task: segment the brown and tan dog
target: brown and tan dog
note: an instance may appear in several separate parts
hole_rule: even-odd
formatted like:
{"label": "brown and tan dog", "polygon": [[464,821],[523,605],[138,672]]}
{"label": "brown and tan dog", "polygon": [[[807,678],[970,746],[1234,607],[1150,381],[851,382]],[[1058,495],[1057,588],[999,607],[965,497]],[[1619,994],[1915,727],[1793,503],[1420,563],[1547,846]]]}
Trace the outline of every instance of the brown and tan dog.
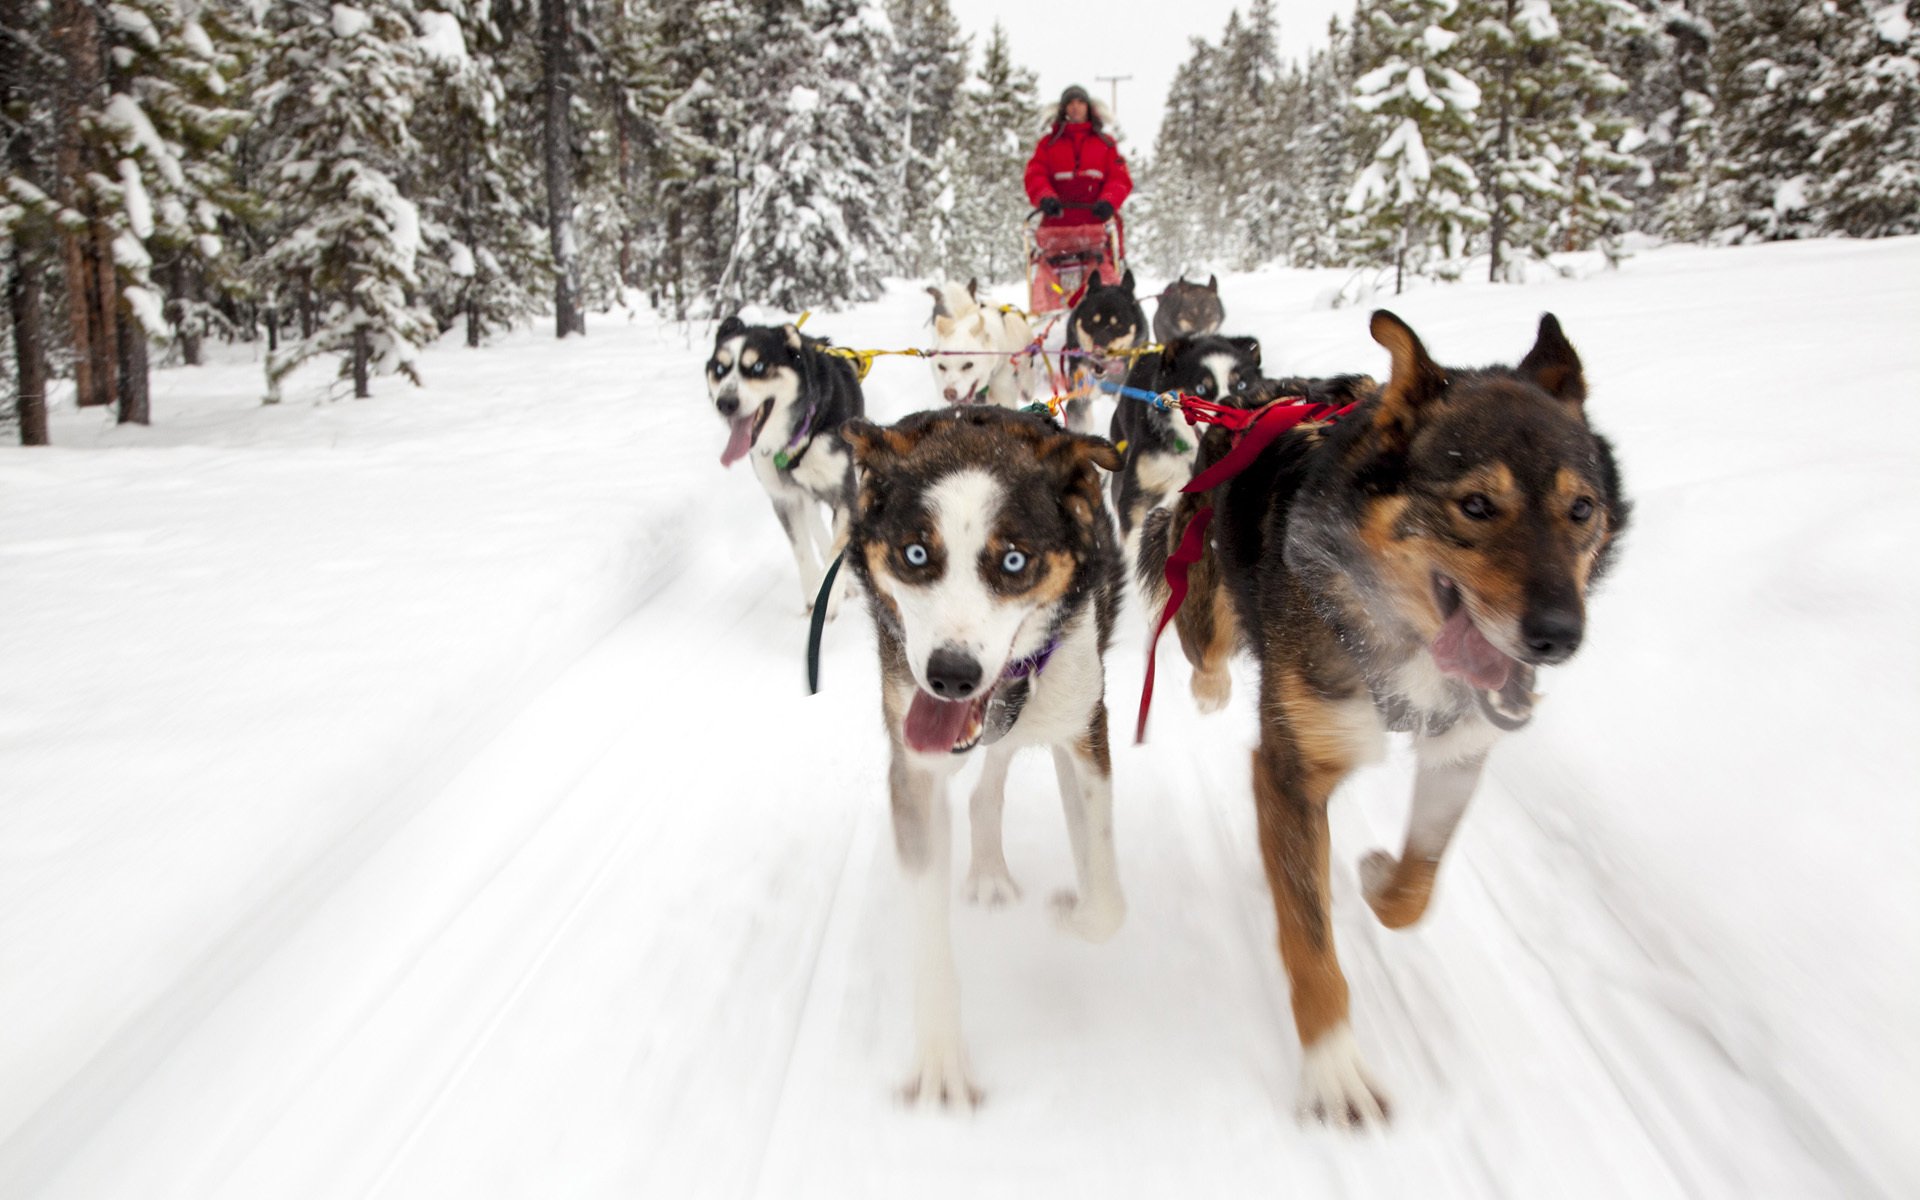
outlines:
{"label": "brown and tan dog", "polygon": [[[1281,436],[1243,473],[1206,497],[1190,496],[1148,529],[1163,562],[1173,540],[1203,502],[1216,507],[1213,546],[1195,570],[1178,629],[1197,676],[1220,677],[1236,644],[1252,649],[1260,661],[1261,740],[1251,762],[1259,834],[1303,1056],[1301,1110],[1340,1125],[1384,1121],[1387,1102],[1364,1068],[1349,1026],[1349,997],[1329,922],[1327,801],[1353,769],[1380,756],[1387,730],[1411,732],[1419,759],[1410,823],[1400,855],[1374,850],[1360,864],[1365,895],[1380,920],[1393,929],[1411,925],[1426,911],[1439,864],[1495,741],[1530,717],[1534,668],[1566,661],[1583,640],[1587,592],[1605,569],[1629,514],[1610,447],[1587,423],[1581,362],[1551,314],[1541,320],[1535,345],[1518,366],[1456,371],[1436,365],[1410,327],[1384,310],[1373,316],[1370,332],[1391,354],[1393,371],[1384,389],[1358,377],[1274,384],[1325,403],[1362,402],[1336,424],[1300,426]],[[1216,429],[1202,447],[1202,467],[1223,455],[1228,439]]]}

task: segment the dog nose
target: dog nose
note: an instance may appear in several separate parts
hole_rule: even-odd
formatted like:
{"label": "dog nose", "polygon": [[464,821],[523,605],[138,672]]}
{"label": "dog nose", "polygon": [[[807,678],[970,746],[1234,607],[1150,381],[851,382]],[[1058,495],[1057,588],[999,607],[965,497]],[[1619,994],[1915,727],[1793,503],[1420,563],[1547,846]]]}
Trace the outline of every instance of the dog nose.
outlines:
{"label": "dog nose", "polygon": [[1578,648],[1582,640],[1584,621],[1580,610],[1555,607],[1532,611],[1522,620],[1520,633],[1533,661],[1539,664],[1554,664],[1569,658]]}
{"label": "dog nose", "polygon": [[736,413],[739,407],[739,400],[736,394],[730,393],[724,393],[717,398],[715,402],[718,410],[722,416],[731,417]]}
{"label": "dog nose", "polygon": [[958,400],[959,396],[958,388],[952,387],[947,387],[943,393],[944,399],[950,403]]}
{"label": "dog nose", "polygon": [[974,657],[952,648],[942,647],[932,654],[927,665],[927,683],[937,697],[948,700],[963,700],[973,693],[980,683],[982,675],[981,665]]}

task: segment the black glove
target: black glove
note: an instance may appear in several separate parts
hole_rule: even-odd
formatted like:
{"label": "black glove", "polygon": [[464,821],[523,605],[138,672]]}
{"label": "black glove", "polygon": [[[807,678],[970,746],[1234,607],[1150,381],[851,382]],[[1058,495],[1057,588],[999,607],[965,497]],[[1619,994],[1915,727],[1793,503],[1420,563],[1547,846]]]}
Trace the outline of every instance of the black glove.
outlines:
{"label": "black glove", "polygon": [[1099,221],[1103,222],[1111,218],[1114,214],[1114,206],[1107,201],[1101,200],[1094,204],[1091,211],[1094,218]]}
{"label": "black glove", "polygon": [[1040,199],[1039,206],[1043,214],[1049,217],[1059,216],[1063,210],[1063,204],[1057,197],[1048,196]]}

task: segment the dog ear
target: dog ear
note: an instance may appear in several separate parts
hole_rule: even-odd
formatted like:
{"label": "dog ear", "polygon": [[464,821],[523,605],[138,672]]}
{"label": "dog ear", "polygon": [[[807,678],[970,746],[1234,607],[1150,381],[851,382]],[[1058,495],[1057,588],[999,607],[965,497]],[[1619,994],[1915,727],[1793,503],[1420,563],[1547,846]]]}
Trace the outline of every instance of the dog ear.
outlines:
{"label": "dog ear", "polygon": [[1370,333],[1376,341],[1388,350],[1391,358],[1391,371],[1375,421],[1378,427],[1398,426],[1409,431],[1414,413],[1441,393],[1447,384],[1445,372],[1433,362],[1419,339],[1405,322],[1383,308],[1372,315]]}
{"label": "dog ear", "polygon": [[848,445],[856,466],[865,467],[876,454],[885,452],[884,429],[862,417],[848,417],[838,428],[839,435]]}
{"label": "dog ear", "polygon": [[1119,285],[1120,288],[1131,295],[1135,290],[1135,280],[1133,272],[1129,269],[1124,275]]}
{"label": "dog ear", "polygon": [[1535,344],[1516,370],[1521,377],[1530,379],[1555,398],[1578,406],[1584,403],[1587,394],[1582,365],[1574,349],[1566,338],[1555,316],[1549,312],[1541,317]]}
{"label": "dog ear", "polygon": [[1038,456],[1055,467],[1065,510],[1082,527],[1091,528],[1097,520],[1104,520],[1100,470],[1115,471],[1121,467],[1121,456],[1111,443],[1100,437],[1062,431],[1036,447]]}
{"label": "dog ear", "polygon": [[937,335],[944,338],[950,334],[954,328],[956,323],[953,317],[942,312],[934,318],[934,325]]}
{"label": "dog ear", "polygon": [[800,352],[804,345],[803,338],[796,324],[788,323],[783,328],[786,343],[790,350],[796,353]]}
{"label": "dog ear", "polygon": [[1243,353],[1249,357],[1256,368],[1261,367],[1261,348],[1258,338],[1249,336],[1239,336],[1226,339]]}
{"label": "dog ear", "polygon": [[746,328],[745,322],[737,315],[733,315],[726,318],[721,324],[716,333],[716,343],[723,341],[738,334]]}
{"label": "dog ear", "polygon": [[1219,287],[1217,280],[1217,275],[1210,274],[1207,285],[1208,290],[1218,295]]}

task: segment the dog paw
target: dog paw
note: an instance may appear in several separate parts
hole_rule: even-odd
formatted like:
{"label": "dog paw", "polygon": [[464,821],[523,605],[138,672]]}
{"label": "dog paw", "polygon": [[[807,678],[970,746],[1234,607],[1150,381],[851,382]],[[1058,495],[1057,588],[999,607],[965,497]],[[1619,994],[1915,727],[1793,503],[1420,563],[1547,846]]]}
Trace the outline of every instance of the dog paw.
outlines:
{"label": "dog paw", "polygon": [[1230,672],[1224,668],[1213,671],[1194,671],[1191,682],[1191,690],[1198,710],[1204,714],[1216,713],[1226,708],[1231,698],[1232,680]]}
{"label": "dog paw", "polygon": [[1018,902],[1023,893],[1004,864],[985,866],[977,864],[970,870],[965,883],[965,897],[970,903],[990,908],[997,908]]}
{"label": "dog paw", "polygon": [[1363,894],[1378,919],[1388,928],[1399,929],[1414,924],[1423,916],[1431,895],[1437,864],[1430,860],[1418,860],[1408,865],[1383,850],[1377,849],[1365,854],[1358,867]]}
{"label": "dog paw", "polygon": [[1380,1128],[1388,1122],[1390,1111],[1387,1097],[1365,1070],[1349,1027],[1343,1022],[1304,1050],[1298,1116],[1343,1129]]}
{"label": "dog paw", "polygon": [[1103,942],[1112,936],[1124,923],[1126,908],[1124,899],[1119,896],[1084,900],[1072,890],[1063,890],[1055,893],[1051,899],[1051,906],[1056,924],[1064,930],[1093,943]]}
{"label": "dog paw", "polygon": [[971,1080],[963,1043],[956,1037],[923,1043],[918,1060],[900,1092],[901,1100],[910,1105],[936,1105],[943,1108],[963,1107],[970,1109],[981,1103],[983,1093]]}

